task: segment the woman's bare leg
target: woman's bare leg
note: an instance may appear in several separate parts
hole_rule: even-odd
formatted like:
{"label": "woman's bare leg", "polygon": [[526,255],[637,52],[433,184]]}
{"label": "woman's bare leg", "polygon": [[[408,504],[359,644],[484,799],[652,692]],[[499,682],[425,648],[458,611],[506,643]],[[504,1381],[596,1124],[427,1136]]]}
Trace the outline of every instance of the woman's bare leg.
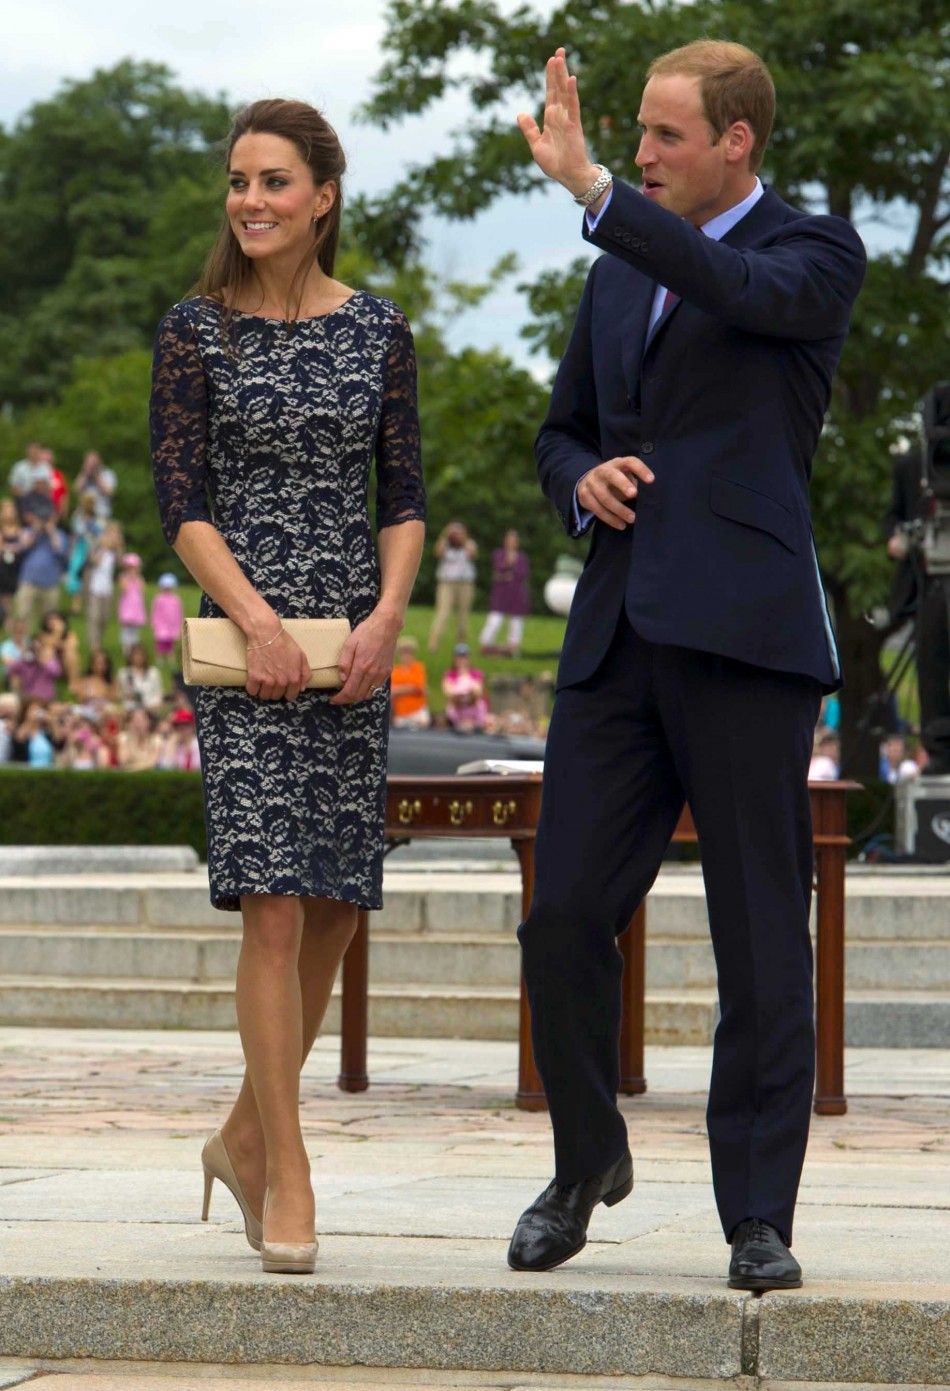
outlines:
{"label": "woman's bare leg", "polygon": [[[300,1068],[305,1062],[322,1025],[340,963],[356,929],[357,911],[356,906],[329,899],[305,898],[290,901],[302,904],[304,918],[297,963],[297,970],[301,1001],[301,1033]],[[255,1215],[261,1218],[267,1174],[265,1137],[250,1075],[246,1069],[240,1091],[228,1118],[222,1127],[224,1141],[246,1199]]]}
{"label": "woman's bare leg", "polygon": [[311,1239],[314,1211],[308,1158],[301,1133],[299,1117],[299,1069],[302,1045],[302,1003],[297,964],[303,927],[302,907],[297,899],[270,895],[251,895],[241,898],[244,929],[236,983],[237,1017],[248,1071],[257,1101],[266,1154],[266,1182],[270,1192],[267,1238],[272,1241],[299,1242]]}

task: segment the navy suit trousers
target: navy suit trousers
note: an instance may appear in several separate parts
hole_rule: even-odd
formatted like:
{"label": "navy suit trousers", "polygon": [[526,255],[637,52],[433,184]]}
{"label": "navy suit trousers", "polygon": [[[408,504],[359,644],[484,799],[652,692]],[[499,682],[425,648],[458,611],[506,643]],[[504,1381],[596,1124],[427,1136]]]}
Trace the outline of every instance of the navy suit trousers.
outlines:
{"label": "navy suit trousers", "polygon": [[721,1007],[708,1101],[708,1126],[715,1193],[726,1240],[747,1215],[770,1221],[789,1242],[811,1111],[815,1056],[812,956],[808,925],[813,853],[807,774],[820,699],[817,681],[686,648],[648,643],[637,635],[622,612],[611,646],[593,675],[558,692],[547,742],[542,806],[536,846],[536,887],[529,915],[519,929],[531,1012],[535,1053],[551,1111],[558,1183],[571,1183],[605,1171],[627,1147],[626,1125],[618,1107],[621,957],[615,942],[653,883],[685,801],[689,803],[698,831]]}

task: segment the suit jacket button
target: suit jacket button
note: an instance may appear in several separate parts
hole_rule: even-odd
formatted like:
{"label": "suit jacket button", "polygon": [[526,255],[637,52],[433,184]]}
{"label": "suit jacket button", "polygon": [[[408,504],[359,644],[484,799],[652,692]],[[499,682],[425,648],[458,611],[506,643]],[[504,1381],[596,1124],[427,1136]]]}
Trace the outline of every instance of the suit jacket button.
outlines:
{"label": "suit jacket button", "polygon": [[653,442],[649,441],[644,441],[641,443],[640,450],[641,454],[649,454],[653,452],[654,448]]}

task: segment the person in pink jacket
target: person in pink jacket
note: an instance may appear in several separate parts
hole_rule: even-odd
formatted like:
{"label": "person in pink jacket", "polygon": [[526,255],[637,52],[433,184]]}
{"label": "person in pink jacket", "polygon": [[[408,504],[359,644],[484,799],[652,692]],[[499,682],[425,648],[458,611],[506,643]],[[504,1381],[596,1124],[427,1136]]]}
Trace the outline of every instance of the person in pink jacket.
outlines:
{"label": "person in pink jacket", "polygon": [[181,635],[184,615],[182,601],[177,592],[178,580],[172,572],[165,572],[158,579],[158,589],[151,604],[151,626],[157,659],[162,667],[171,664],[176,645]]}
{"label": "person in pink jacket", "polygon": [[145,587],[141,572],[141,561],[139,555],[129,552],[122,557],[119,585],[119,594],[117,610],[122,651],[127,660],[132,647],[139,642],[141,629],[146,625]]}

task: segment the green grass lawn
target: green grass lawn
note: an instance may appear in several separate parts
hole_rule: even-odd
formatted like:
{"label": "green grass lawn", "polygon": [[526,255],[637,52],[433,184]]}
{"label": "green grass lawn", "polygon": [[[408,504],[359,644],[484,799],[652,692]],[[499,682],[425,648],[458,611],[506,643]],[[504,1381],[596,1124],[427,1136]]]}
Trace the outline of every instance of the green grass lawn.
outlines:
{"label": "green grass lawn", "polygon": [[[468,639],[472,651],[474,664],[484,671],[489,681],[493,675],[538,675],[545,672],[555,675],[566,620],[552,615],[532,615],[527,618],[521,656],[517,659],[478,655],[478,638],[486,613],[480,609],[470,617]],[[450,665],[455,636],[454,619],[448,624],[438,651],[430,656],[426,649],[433,611],[429,606],[410,606],[404,630],[418,640],[421,658],[426,664],[429,686],[430,708],[437,712],[445,707],[441,687],[442,676]],[[182,585],[179,590],[187,616],[197,615],[200,596],[199,587],[192,585]],[[105,644],[117,668],[121,661],[117,620],[113,619],[106,631]],[[83,647],[83,664],[86,660],[84,623],[80,620],[77,627]],[[147,610],[157,586],[147,584]],[[143,635],[150,650],[152,645],[150,632],[147,628]]]}

